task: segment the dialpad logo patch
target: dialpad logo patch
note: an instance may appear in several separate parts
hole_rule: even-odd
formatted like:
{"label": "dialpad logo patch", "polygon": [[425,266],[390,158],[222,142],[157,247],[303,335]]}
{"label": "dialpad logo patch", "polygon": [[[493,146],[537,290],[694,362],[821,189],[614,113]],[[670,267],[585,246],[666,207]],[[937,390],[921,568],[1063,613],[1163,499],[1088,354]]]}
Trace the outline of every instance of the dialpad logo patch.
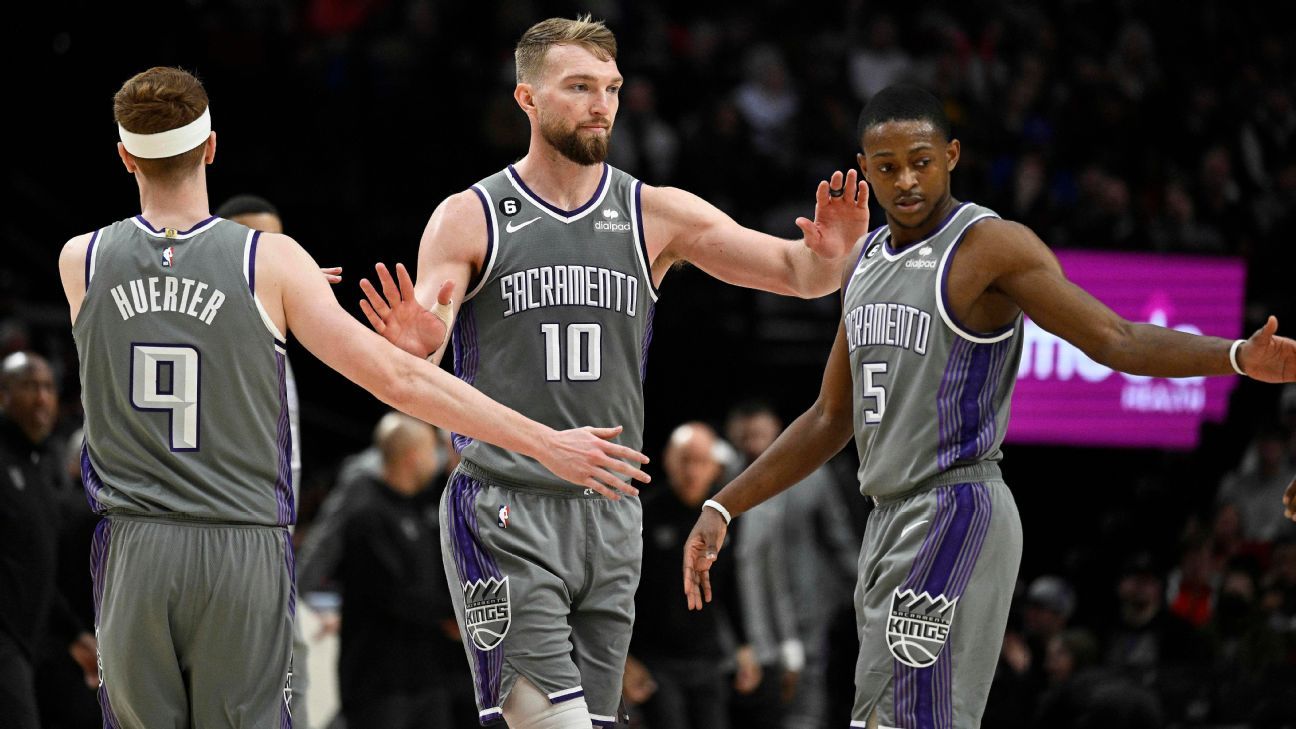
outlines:
{"label": "dialpad logo patch", "polygon": [[897,589],[893,596],[891,612],[888,618],[886,637],[889,650],[896,659],[905,665],[916,668],[925,668],[935,663],[940,652],[946,643],[958,598],[951,600],[942,595],[932,596],[925,592],[916,594],[912,589],[902,591]]}
{"label": "dialpad logo patch", "polygon": [[511,612],[508,577],[501,580],[493,577],[486,580],[479,580],[464,584],[465,606],[465,623],[472,642],[481,650],[488,651],[498,646],[506,635],[511,621]]}

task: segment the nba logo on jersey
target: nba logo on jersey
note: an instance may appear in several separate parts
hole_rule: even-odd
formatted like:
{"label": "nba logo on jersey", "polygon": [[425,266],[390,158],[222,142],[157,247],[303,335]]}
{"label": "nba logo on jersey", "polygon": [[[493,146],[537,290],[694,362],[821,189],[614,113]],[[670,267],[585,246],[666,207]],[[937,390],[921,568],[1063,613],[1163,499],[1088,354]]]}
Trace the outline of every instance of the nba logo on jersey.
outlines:
{"label": "nba logo on jersey", "polygon": [[888,647],[895,658],[902,663],[913,668],[924,668],[935,663],[940,652],[946,642],[958,599],[950,600],[943,595],[933,597],[926,592],[916,593],[911,589],[902,591],[897,588],[893,597],[891,614],[888,619],[886,632]]}
{"label": "nba logo on jersey", "polygon": [[502,528],[507,528],[509,524],[510,510],[507,504],[499,506],[497,517],[497,525]]}
{"label": "nba logo on jersey", "polygon": [[170,246],[162,250],[162,256],[161,265],[168,268],[173,266],[174,258],[174,247]]}
{"label": "nba logo on jersey", "polygon": [[472,642],[481,650],[488,651],[499,645],[507,633],[511,620],[508,576],[501,579],[492,577],[485,580],[479,580],[464,584],[465,608],[465,625]]}

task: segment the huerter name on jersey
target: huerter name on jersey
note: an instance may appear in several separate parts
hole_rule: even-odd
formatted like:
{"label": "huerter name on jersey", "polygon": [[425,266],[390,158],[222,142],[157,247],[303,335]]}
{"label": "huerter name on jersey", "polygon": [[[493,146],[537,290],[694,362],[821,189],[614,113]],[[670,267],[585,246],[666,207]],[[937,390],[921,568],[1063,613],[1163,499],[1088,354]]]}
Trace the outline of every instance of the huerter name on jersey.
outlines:
{"label": "huerter name on jersey", "polygon": [[120,284],[110,289],[112,298],[123,320],[128,320],[138,314],[165,312],[176,312],[197,318],[207,325],[211,324],[226,298],[222,291],[198,280],[171,276],[155,277],[133,279],[126,284]]}
{"label": "huerter name on jersey", "polygon": [[527,268],[499,278],[500,294],[505,306],[504,318],[524,311],[555,306],[586,306],[611,310],[624,313],[630,317],[635,317],[638,309],[639,282],[636,277],[616,270],[592,266],[570,265],[559,265]]}
{"label": "huerter name on jersey", "polygon": [[932,318],[929,313],[918,308],[903,304],[879,302],[857,306],[845,314],[845,327],[850,353],[862,346],[884,345],[910,350],[920,355],[926,355]]}

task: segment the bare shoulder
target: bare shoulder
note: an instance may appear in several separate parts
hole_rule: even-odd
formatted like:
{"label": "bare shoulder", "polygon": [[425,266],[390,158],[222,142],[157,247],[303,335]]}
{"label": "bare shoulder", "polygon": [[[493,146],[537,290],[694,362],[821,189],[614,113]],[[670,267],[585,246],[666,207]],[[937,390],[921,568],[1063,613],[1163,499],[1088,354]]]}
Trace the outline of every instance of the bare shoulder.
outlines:
{"label": "bare shoulder", "polygon": [[84,263],[84,258],[88,251],[89,243],[93,236],[93,233],[86,233],[74,237],[68,240],[64,245],[60,254],[60,266],[66,265],[70,263]]}
{"label": "bare shoulder", "polygon": [[664,215],[674,218],[682,217],[703,212],[707,209],[713,209],[711,205],[696,195],[680,188],[672,187],[659,187],[643,184],[641,190],[641,201],[644,215],[660,216]]}
{"label": "bare shoulder", "polygon": [[487,213],[484,209],[482,200],[475,191],[470,188],[449,196],[440,203],[431,215],[421,240],[420,257],[431,254],[466,261],[479,261],[484,255],[488,236]]}
{"label": "bare shoulder", "polygon": [[991,264],[1002,271],[1028,264],[1055,260],[1051,252],[1041,239],[1029,228],[1021,223],[997,218],[988,218],[977,222],[968,229],[958,254],[961,260],[973,259],[984,264]]}

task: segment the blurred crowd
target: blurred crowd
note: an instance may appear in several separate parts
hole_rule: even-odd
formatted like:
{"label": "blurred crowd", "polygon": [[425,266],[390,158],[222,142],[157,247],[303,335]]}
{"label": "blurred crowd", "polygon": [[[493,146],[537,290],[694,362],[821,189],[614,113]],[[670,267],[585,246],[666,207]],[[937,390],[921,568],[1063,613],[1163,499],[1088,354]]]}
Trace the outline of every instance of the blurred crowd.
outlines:
{"label": "blurred crowd", "polygon": [[[46,71],[12,80],[33,108],[73,108],[32,134],[65,134],[60,144],[22,144],[3,174],[14,213],[6,217],[0,261],[0,357],[7,357],[0,377],[4,464],[0,464],[0,559],[29,589],[0,594],[0,654],[26,656],[50,727],[97,726],[93,695],[78,688],[93,677],[90,593],[85,564],[92,522],[79,491],[77,366],[54,263],[62,240],[129,213],[134,199],[109,150],[108,98],[122,79],[151,64],[176,62],[197,70],[212,90],[223,150],[210,182],[217,198],[252,187],[273,196],[321,263],[367,264],[381,250],[408,260],[434,202],[510,161],[525,149],[526,122],[512,100],[512,45],[525,27],[545,16],[591,10],[618,34],[625,83],[610,162],[653,184],[678,185],[710,200],[747,225],[790,236],[817,180],[853,161],[856,113],[873,92],[895,81],[917,81],[942,96],[964,148],[953,191],[1033,228],[1051,246],[1244,256],[1250,326],[1265,312],[1296,322],[1289,277],[1296,267],[1296,32],[1259,3],[992,0],[900,6],[855,0],[835,4],[710,2],[460,3],[414,0],[231,2],[197,1],[168,7],[150,22],[193,32],[147,34],[152,43],[126,46],[96,28],[110,8],[51,9],[18,46]],[[1296,469],[1296,391],[1241,386],[1225,423],[1186,456],[1009,447],[1005,468],[1022,507],[1027,541],[1021,581],[985,723],[989,727],[1296,726],[1296,536],[1277,499]],[[625,695],[642,727],[838,727],[851,700],[855,644],[850,598],[865,511],[848,453],[788,494],[740,519],[721,570],[717,603],[688,615],[679,593],[679,549],[701,501],[769,443],[784,415],[810,402],[838,311],[835,299],[799,303],[723,286],[687,270],[665,287],[648,378],[648,453],[665,466],[645,503],[644,574]],[[303,366],[304,488],[299,533],[303,587],[340,635],[343,707],[457,717],[474,713],[441,575],[434,504],[454,454],[440,435],[385,418],[367,454],[340,465],[338,454],[361,447],[380,411]],[[702,362],[745,362],[718,388]],[[690,319],[690,339],[671,339],[671,320]],[[399,676],[365,666],[377,655],[400,667]],[[759,392],[773,404],[734,402],[744,392]]]}

